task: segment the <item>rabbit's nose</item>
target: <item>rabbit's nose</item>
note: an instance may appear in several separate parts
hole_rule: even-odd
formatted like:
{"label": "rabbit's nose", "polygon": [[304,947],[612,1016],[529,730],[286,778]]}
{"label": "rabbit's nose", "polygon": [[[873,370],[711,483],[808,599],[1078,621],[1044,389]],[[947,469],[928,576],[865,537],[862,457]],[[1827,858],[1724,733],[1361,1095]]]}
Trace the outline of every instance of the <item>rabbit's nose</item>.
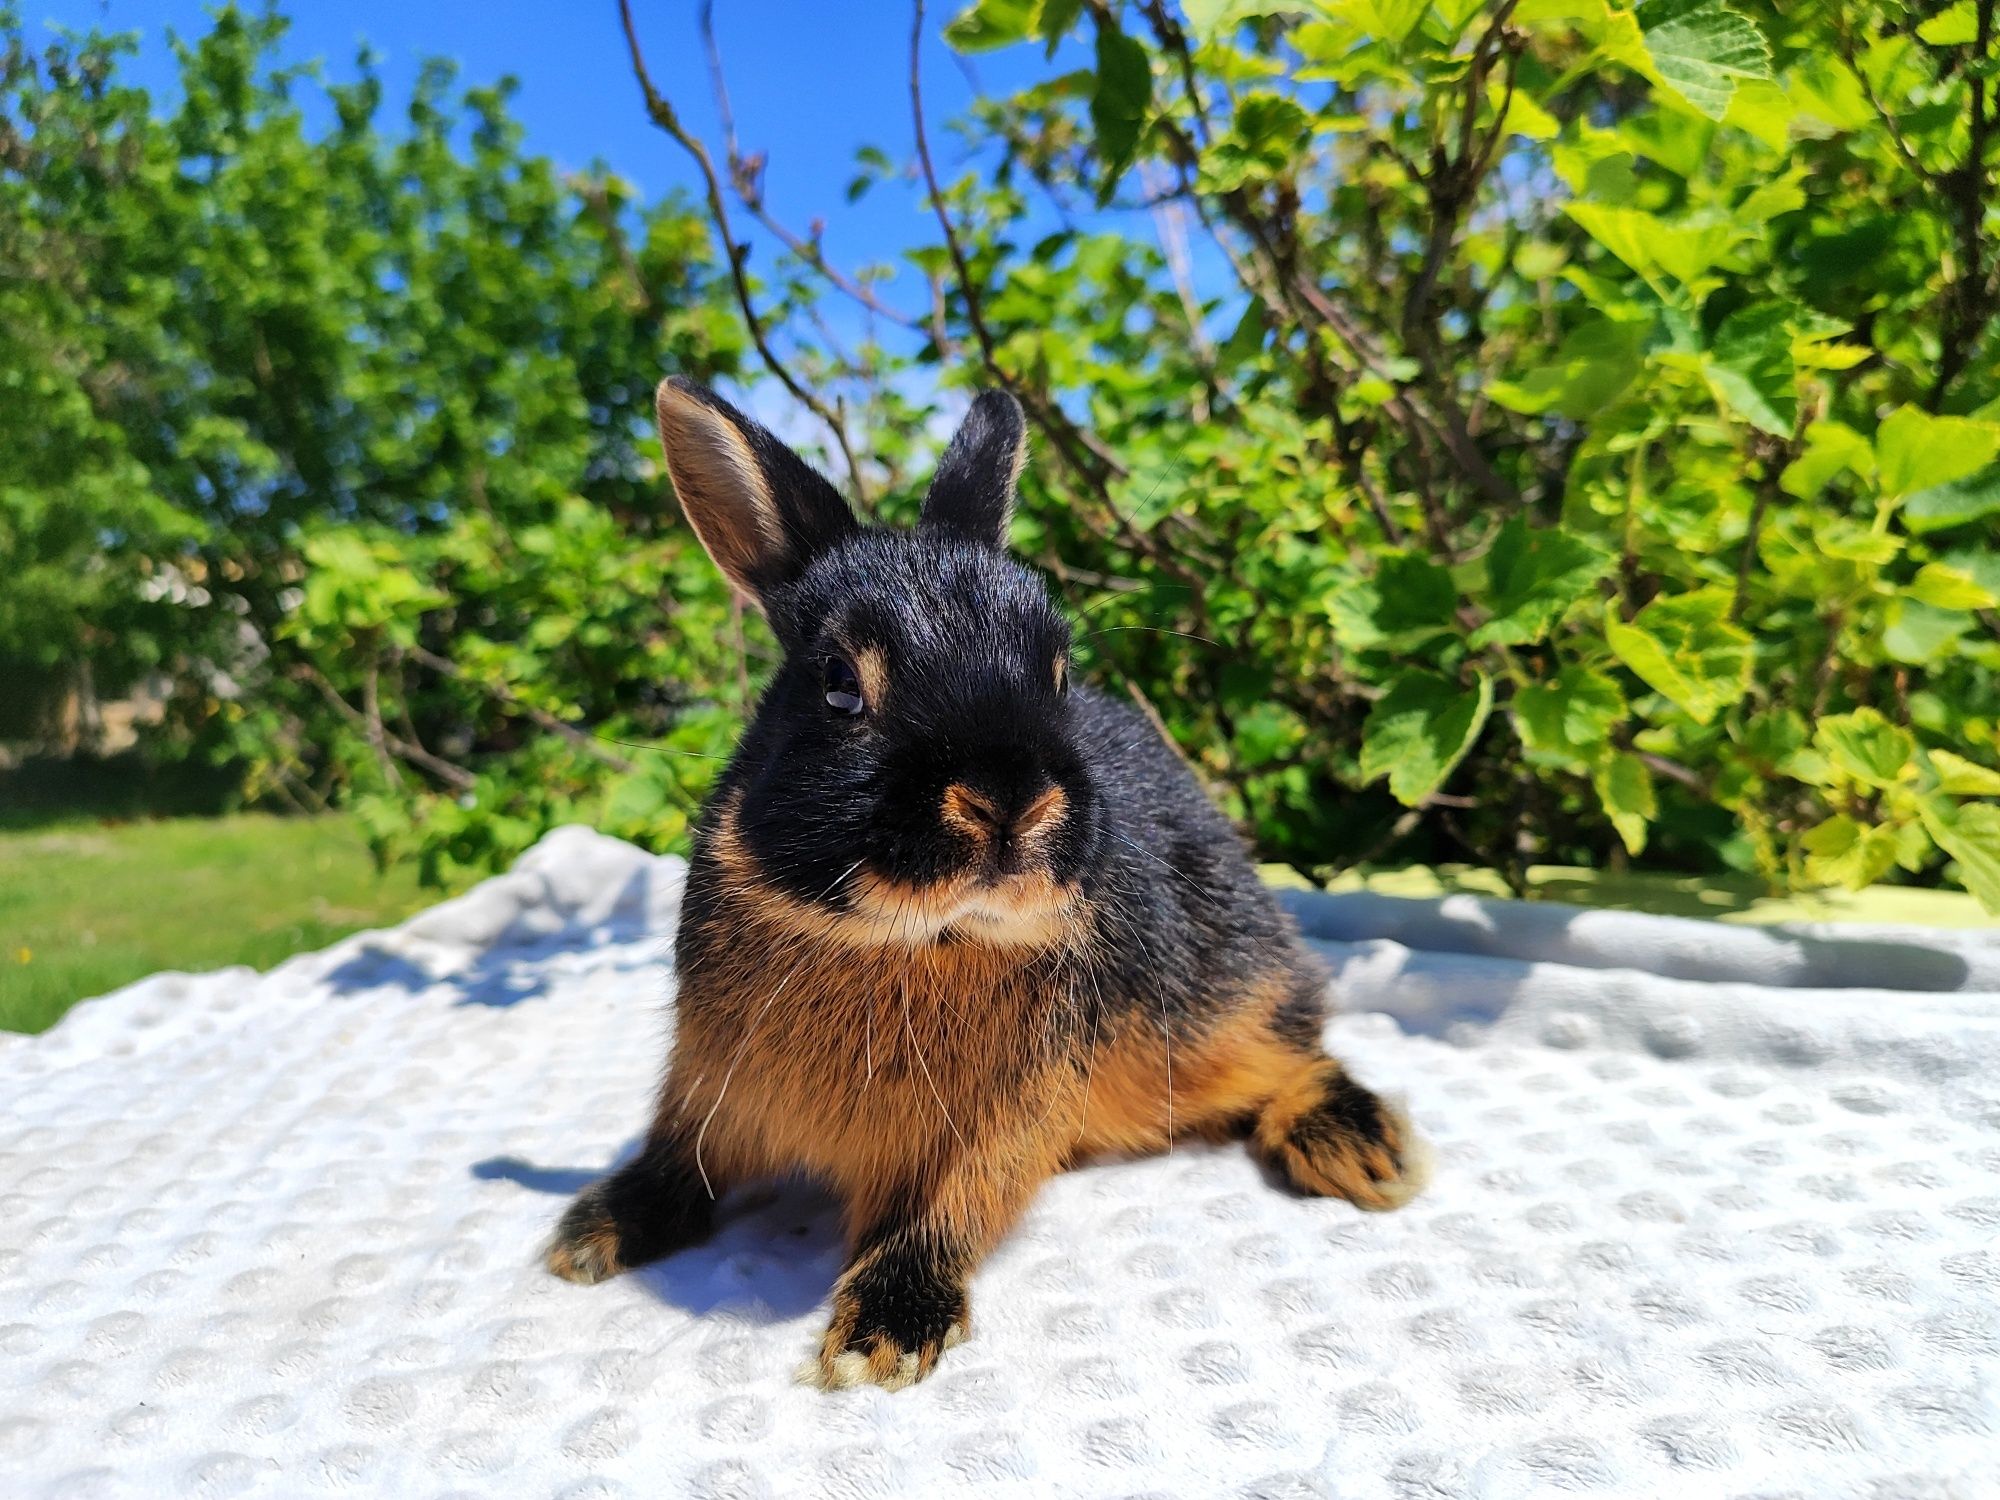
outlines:
{"label": "rabbit's nose", "polygon": [[1067,808],[1068,798],[1061,787],[1052,785],[1030,801],[1015,816],[1012,830],[1015,836],[1024,838],[1060,820]]}
{"label": "rabbit's nose", "polygon": [[1005,824],[1002,812],[993,799],[960,783],[954,783],[945,789],[941,813],[946,823],[983,840],[1003,831]]}
{"label": "rabbit's nose", "polygon": [[1068,799],[1060,786],[1048,786],[1027,799],[1001,799],[961,783],[952,783],[944,793],[942,812],[944,822],[984,842],[999,840],[1023,840],[1060,819],[1067,807]]}

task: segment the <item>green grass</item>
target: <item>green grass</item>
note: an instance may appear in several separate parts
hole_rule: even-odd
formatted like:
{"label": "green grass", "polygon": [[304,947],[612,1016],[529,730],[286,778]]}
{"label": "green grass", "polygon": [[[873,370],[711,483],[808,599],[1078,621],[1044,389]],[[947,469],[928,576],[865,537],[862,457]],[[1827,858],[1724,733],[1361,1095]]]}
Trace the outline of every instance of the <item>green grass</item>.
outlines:
{"label": "green grass", "polygon": [[346,818],[287,818],[251,813],[118,824],[68,822],[0,833],[0,1030],[38,1032],[53,1024],[73,1004],[164,969],[198,971],[239,964],[265,969],[295,953],[317,949],[355,930],[394,923],[439,899],[440,892],[420,889],[410,868],[377,874],[358,828]]}

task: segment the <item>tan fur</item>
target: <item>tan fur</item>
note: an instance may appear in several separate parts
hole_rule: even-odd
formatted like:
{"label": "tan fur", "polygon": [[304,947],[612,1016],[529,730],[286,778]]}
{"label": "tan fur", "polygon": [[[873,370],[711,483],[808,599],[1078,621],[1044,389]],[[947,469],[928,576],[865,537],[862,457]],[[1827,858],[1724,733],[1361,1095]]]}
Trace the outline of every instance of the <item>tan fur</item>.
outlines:
{"label": "tan fur", "polygon": [[1300,1068],[1303,1058],[1271,1034],[1270,1023],[1280,997],[1275,985],[1235,1010],[1223,1024],[1201,1035],[1173,1036],[1171,1027],[1151,1022],[1131,1028],[1099,1045],[1086,1086],[1081,1128],[1072,1159],[1103,1153],[1140,1154],[1158,1151],[1178,1136],[1195,1135],[1216,1140],[1240,1132],[1250,1118]]}
{"label": "tan fur", "polygon": [[[733,805],[720,809],[713,846],[733,888],[728,908],[739,915],[720,959],[683,978],[702,992],[675,1045],[667,1107],[698,1123],[705,1173],[732,1179],[797,1166],[826,1178],[851,1202],[857,1222],[869,1222],[879,1196],[916,1178],[930,1183],[951,1219],[998,1233],[1045,1175],[1091,1154],[1155,1152],[1179,1135],[1241,1135],[1267,1103],[1283,1101],[1287,1129],[1328,1062],[1287,1045],[1270,1028],[1283,991],[1275,981],[1203,1034],[1179,1036],[1134,1011],[1118,1034],[1059,1045],[1055,958],[1041,943],[981,941],[961,917],[950,941],[880,942],[881,930],[929,934],[957,898],[862,881],[860,910],[838,918],[774,892],[741,845]],[[1365,1179],[1348,1174],[1316,1190],[1366,1196]]]}
{"label": "tan fur", "polygon": [[961,784],[953,783],[946,788],[941,801],[940,817],[945,826],[965,837],[983,844],[999,824],[1001,815],[998,808],[987,798]]}
{"label": "tan fur", "polygon": [[552,1273],[566,1280],[587,1285],[607,1279],[625,1269],[619,1257],[620,1240],[616,1225],[606,1217],[582,1235],[572,1238],[558,1238],[550,1243],[545,1253],[546,1264]]}
{"label": "tan fur", "polygon": [[872,710],[880,711],[887,702],[889,691],[889,675],[887,654],[879,646],[865,646],[852,651],[852,664],[862,689],[863,702]]}
{"label": "tan fur", "polygon": [[1040,832],[1060,826],[1068,808],[1068,796],[1060,786],[1052,786],[1022,809],[1015,822],[1014,832],[1017,837],[1028,839]]}
{"label": "tan fur", "polygon": [[[714,960],[686,974],[683,983],[700,986],[701,1006],[685,1008],[663,1107],[696,1124],[704,1171],[715,1181],[798,1167],[827,1179],[853,1204],[853,1219],[867,1223],[882,1193],[917,1179],[926,1181],[975,1219],[982,1186],[955,1179],[947,1166],[967,1158],[973,1140],[998,1143],[1019,1135],[1005,1117],[1025,1094],[1046,1099],[1057,1056],[1023,1057],[1020,1038],[1051,1034],[1055,997],[1036,969],[1038,951],[971,941],[862,944],[836,930],[853,922],[872,929],[892,921],[895,893],[877,890],[871,914],[835,920],[776,894],[762,881],[731,834],[733,808],[718,819],[717,849],[734,885],[735,924]],[[1014,1079],[994,1059],[1017,1058]]]}
{"label": "tan fur", "polygon": [[683,510],[707,552],[741,593],[754,598],[751,579],[760,564],[784,546],[778,510],[747,441],[732,422],[701,400],[663,381],[656,391],[656,417],[672,483]]}

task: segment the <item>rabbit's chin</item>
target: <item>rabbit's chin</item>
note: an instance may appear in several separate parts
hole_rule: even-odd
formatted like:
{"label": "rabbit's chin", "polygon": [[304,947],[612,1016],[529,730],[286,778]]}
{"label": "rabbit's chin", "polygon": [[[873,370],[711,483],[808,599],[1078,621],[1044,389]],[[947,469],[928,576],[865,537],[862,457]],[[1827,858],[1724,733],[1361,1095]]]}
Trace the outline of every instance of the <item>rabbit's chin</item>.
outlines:
{"label": "rabbit's chin", "polygon": [[832,924],[836,935],[859,946],[920,946],[942,942],[963,942],[1010,948],[1046,948],[1061,945],[1073,931],[1079,893],[1073,884],[1059,883],[1043,871],[1029,871],[995,880],[964,877],[921,887],[865,872],[855,882],[852,903]]}

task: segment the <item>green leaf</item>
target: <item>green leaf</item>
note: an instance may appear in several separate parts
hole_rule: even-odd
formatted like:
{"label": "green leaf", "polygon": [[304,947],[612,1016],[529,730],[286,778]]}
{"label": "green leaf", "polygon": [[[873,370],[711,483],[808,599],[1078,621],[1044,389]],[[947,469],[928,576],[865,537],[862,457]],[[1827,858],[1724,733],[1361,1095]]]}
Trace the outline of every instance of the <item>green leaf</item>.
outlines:
{"label": "green leaf", "polygon": [[1880,880],[1897,863],[1899,848],[1898,831],[1889,827],[1863,825],[1844,814],[1837,814],[1808,831],[1799,841],[1806,854],[1806,873],[1813,882],[1859,890]]}
{"label": "green leaf", "polygon": [[1303,0],[1183,0],[1182,8],[1191,33],[1198,41],[1207,42],[1227,34],[1247,21],[1272,15],[1306,11],[1312,7]]}
{"label": "green leaf", "polygon": [[1718,0],[1647,0],[1635,11],[1647,53],[1660,78],[1709,119],[1723,119],[1740,80],[1772,78],[1770,51],[1762,35],[1749,19]]}
{"label": "green leaf", "polygon": [[1729,621],[1730,595],[1712,587],[1681,596],[1654,600],[1628,624],[1607,613],[1605,638],[1618,658],[1646,683],[1704,725],[1722,709],[1738,701],[1747,689],[1751,662],[1751,637]]}
{"label": "green leaf", "polygon": [[1592,313],[1569,332],[1553,354],[1541,349],[1532,355],[1532,368],[1517,382],[1490,380],[1486,389],[1493,400],[1515,411],[1533,415],[1549,411],[1578,420],[1596,415],[1622,394],[1639,374],[1644,364],[1644,344],[1650,330],[1650,319],[1616,319]]}
{"label": "green leaf", "polygon": [[1925,604],[1944,610],[1974,610],[1992,607],[1998,601],[1990,590],[1970,574],[1957,568],[1934,562],[1923,566],[1908,586],[1910,596]]}
{"label": "green leaf", "polygon": [[1039,7],[1038,0],[978,0],[956,16],[944,29],[945,40],[958,52],[967,53],[993,50],[1023,41],[1030,35]]}
{"label": "green leaf", "polygon": [[1405,632],[1450,628],[1459,595],[1448,570],[1415,553],[1392,553],[1384,555],[1375,576],[1379,602],[1375,611],[1375,623],[1386,637],[1395,637]]}
{"label": "green leaf", "polygon": [[1884,650],[1893,660],[1910,665],[1923,665],[1933,662],[1953,649],[1973,623],[1973,618],[1968,612],[1940,610],[1913,600],[1899,598],[1890,600],[1887,608],[1883,636]]}
{"label": "green leaf", "polygon": [[1915,492],[1906,499],[1900,513],[1904,524],[1913,531],[1926,532],[1945,529],[1978,520],[2000,511],[2000,469],[1990,468],[1951,482]]}
{"label": "green leaf", "polygon": [[1812,422],[1806,429],[1804,447],[1799,457],[1786,467],[1779,478],[1785,492],[1801,499],[1812,499],[1839,473],[1851,469],[1863,475],[1872,474],[1874,466],[1874,450],[1868,439],[1850,427],[1836,421]]}
{"label": "green leaf", "polygon": [[1715,333],[1706,367],[1709,382],[1722,402],[1755,428],[1782,438],[1791,436],[1797,417],[1797,401],[1790,324],[1794,310],[1779,302],[1748,306],[1727,317]]}
{"label": "green leaf", "polygon": [[1936,807],[1928,800],[1920,804],[1923,819],[1935,842],[1957,862],[1960,880],[1988,912],[2000,916],[2000,807],[1987,803],[1964,804],[1953,809]]}
{"label": "green leaf", "polygon": [[1267,335],[1267,307],[1261,298],[1253,295],[1233,331],[1218,351],[1218,360],[1227,367],[1238,366],[1254,358],[1261,350]]}
{"label": "green leaf", "polygon": [[1139,136],[1151,106],[1151,62],[1144,46],[1118,28],[1115,22],[1100,18],[1097,25],[1095,85],[1090,104],[1090,116],[1097,135],[1098,153],[1105,166],[1099,188],[1099,200],[1105,200],[1134,157]]}
{"label": "green leaf", "polygon": [[1039,0],[978,0],[958,13],[944,30],[944,39],[958,52],[987,52],[1027,40],[1034,25],[1034,12],[1041,9]]}
{"label": "green leaf", "polygon": [[1611,566],[1611,556],[1590,542],[1556,527],[1536,528],[1523,516],[1518,516],[1501,529],[1486,557],[1488,588],[1485,603],[1492,617],[1473,632],[1469,642],[1476,647],[1494,643],[1523,644],[1539,641],[1562,615],[1587,594]]}
{"label": "green leaf", "polygon": [[1407,806],[1417,806],[1438,789],[1478,738],[1491,709],[1492,686],[1485,674],[1478,674],[1475,687],[1466,691],[1434,673],[1415,671],[1405,673],[1372,708],[1364,725],[1360,770],[1365,783],[1388,776],[1391,794]]}
{"label": "green leaf", "polygon": [[1045,56],[1052,59],[1057,49],[1082,12],[1084,0],[1043,0],[1034,25],[1034,34],[1046,41]]}
{"label": "green leaf", "polygon": [[1336,22],[1345,23],[1364,37],[1393,44],[1402,42],[1429,8],[1429,0],[1323,0],[1319,8]]}
{"label": "green leaf", "polygon": [[1648,823],[1657,816],[1657,800],[1651,771],[1641,758],[1628,752],[1618,752],[1606,758],[1593,775],[1593,783],[1602,804],[1626,848],[1633,856],[1642,853],[1646,843]]}
{"label": "green leaf", "polygon": [[1932,46],[1966,45],[1976,42],[1978,31],[1976,0],[1959,0],[1919,26],[1917,32],[1919,39]]}
{"label": "green leaf", "polygon": [[2000,425],[1964,418],[1934,416],[1906,403],[1881,423],[1875,441],[1881,491],[1886,497],[1895,498],[1959,481],[1986,467],[2000,451]]}
{"label": "green leaf", "polygon": [[1269,180],[1289,166],[1307,134],[1309,120],[1303,108],[1289,97],[1269,91],[1254,91],[1240,99],[1230,131],[1201,154],[1200,183],[1205,192],[1230,192],[1253,180]]}
{"label": "green leaf", "polygon": [[1511,703],[1516,728],[1526,749],[1575,765],[1591,759],[1626,713],[1625,699],[1612,679],[1589,669],[1569,664],[1553,678],[1518,689]]}
{"label": "green leaf", "polygon": [[1814,743],[1836,768],[1863,785],[1883,789],[1914,777],[1915,742],[1909,732],[1893,724],[1873,708],[1862,708],[1846,714],[1822,717],[1815,726]]}
{"label": "green leaf", "polygon": [[1983,797],[2000,796],[2000,772],[1978,764],[1947,750],[1933,749],[1926,752],[1939,779],[1940,790],[1950,794]]}
{"label": "green leaf", "polygon": [[[1769,80],[1739,79],[1722,122],[1751,134],[1773,151],[1788,150],[1792,123],[1798,112],[1782,85]],[[1796,186],[1781,181],[1759,189],[1739,207],[1739,214],[1760,213],[1765,219],[1803,204],[1803,195]],[[1789,201],[1797,194],[1798,203]]]}
{"label": "green leaf", "polygon": [[1678,224],[1634,208],[1590,202],[1570,202],[1563,208],[1586,232],[1638,274],[1650,280],[1663,274],[1683,284],[1694,282],[1727,251],[1736,234],[1727,223]]}
{"label": "green leaf", "polygon": [[1337,640],[1345,650],[1357,652],[1386,649],[1413,651],[1454,628],[1458,593],[1448,571],[1418,554],[1392,551],[1381,556],[1375,575],[1363,578],[1346,573],[1327,595],[1327,614]]}

